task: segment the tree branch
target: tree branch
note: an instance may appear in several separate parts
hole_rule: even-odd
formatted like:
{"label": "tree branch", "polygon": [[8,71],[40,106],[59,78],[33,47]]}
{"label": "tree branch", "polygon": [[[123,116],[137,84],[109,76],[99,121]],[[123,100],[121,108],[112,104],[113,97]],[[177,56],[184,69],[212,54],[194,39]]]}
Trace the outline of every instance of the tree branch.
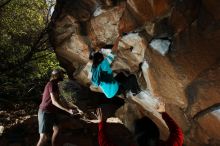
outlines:
{"label": "tree branch", "polygon": [[51,54],[52,52],[45,54],[31,59],[31,61],[35,61],[36,60],[47,56]]}
{"label": "tree branch", "polygon": [[[17,69],[17,68],[22,66],[31,60],[31,59],[36,52],[41,52],[38,50],[40,46],[43,46],[39,44],[41,43],[41,41],[47,33],[47,26],[40,34],[37,40],[35,41],[30,50],[22,59],[16,61],[16,63],[7,63],[7,67],[0,70],[9,71],[7,70]],[[44,43],[49,39],[47,39],[42,42]]]}

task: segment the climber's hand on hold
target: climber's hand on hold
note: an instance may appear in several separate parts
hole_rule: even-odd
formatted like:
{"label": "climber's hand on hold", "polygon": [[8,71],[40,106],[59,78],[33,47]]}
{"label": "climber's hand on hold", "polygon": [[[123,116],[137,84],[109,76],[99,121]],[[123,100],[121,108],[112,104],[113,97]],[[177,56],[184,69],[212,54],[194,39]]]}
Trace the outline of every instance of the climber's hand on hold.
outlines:
{"label": "climber's hand on hold", "polygon": [[123,31],[122,33],[119,29],[119,34],[118,39],[120,37],[121,38],[123,33]]}
{"label": "climber's hand on hold", "polygon": [[67,112],[72,115],[73,115],[73,110],[72,109],[68,109]]}
{"label": "climber's hand on hold", "polygon": [[98,122],[99,122],[103,121],[103,117],[101,108],[97,108],[97,110],[96,110]]}
{"label": "climber's hand on hold", "polygon": [[70,113],[72,115],[77,115],[79,113],[77,109],[68,109],[68,113]]}
{"label": "climber's hand on hold", "polygon": [[161,113],[165,112],[165,103],[164,102],[160,102],[157,109],[158,112]]}

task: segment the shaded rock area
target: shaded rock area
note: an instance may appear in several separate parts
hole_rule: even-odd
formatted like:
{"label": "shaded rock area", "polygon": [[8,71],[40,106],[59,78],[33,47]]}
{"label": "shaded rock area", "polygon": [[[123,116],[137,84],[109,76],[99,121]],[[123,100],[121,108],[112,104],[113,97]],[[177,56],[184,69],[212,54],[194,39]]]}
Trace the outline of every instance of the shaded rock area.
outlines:
{"label": "shaded rock area", "polygon": [[[220,137],[219,133],[220,117],[219,111],[220,107],[220,75],[220,47],[220,0],[214,0],[126,0],[57,0],[50,27],[50,40],[54,47],[57,57],[61,64],[67,71],[70,78],[75,78],[78,82],[86,87],[90,85],[89,73],[91,68],[91,62],[89,59],[89,55],[92,50],[96,50],[100,47],[113,44],[120,33],[125,33],[122,38],[124,42],[133,47],[133,49],[127,49],[121,41],[117,49],[119,53],[112,65],[113,71],[117,73],[123,70],[135,74],[142,89],[146,91],[148,96],[146,100],[140,100],[145,98],[131,97],[125,101],[125,105],[117,110],[116,114],[127,128],[132,132],[132,121],[143,116],[148,116],[152,118],[159,127],[162,139],[166,139],[167,135],[169,131],[160,116],[156,111],[153,104],[154,98],[159,97],[159,99],[165,101],[167,106],[167,111],[175,120],[183,130],[184,134],[184,144],[188,146],[216,146],[220,145]],[[169,49],[163,54],[156,50],[151,48],[149,44],[153,39],[167,39],[171,41]],[[89,136],[85,136],[85,141],[88,142],[92,141]],[[76,140],[72,135],[72,140]],[[87,132],[91,134],[94,132]]]}

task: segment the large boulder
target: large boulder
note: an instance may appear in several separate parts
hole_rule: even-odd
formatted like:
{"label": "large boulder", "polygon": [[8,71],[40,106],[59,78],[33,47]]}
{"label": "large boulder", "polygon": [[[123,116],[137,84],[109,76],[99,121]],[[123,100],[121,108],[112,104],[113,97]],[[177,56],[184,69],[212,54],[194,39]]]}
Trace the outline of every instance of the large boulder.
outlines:
{"label": "large boulder", "polygon": [[[62,0],[58,0],[56,6],[52,19],[50,33],[50,39],[54,47],[57,57],[61,64],[67,71],[70,77],[74,78],[83,85],[88,87],[91,84],[90,79],[91,61],[89,61],[89,54],[94,49],[98,50],[101,46],[113,44],[120,33],[127,32],[121,39],[134,49],[127,47],[120,41],[118,51],[119,53],[112,65],[114,73],[126,70],[131,73],[135,74],[142,89],[148,91],[152,100],[157,97],[165,101],[168,106],[167,111],[176,121],[184,131],[185,137],[185,144],[190,146],[213,145],[219,145],[219,137],[218,133],[219,129],[219,115],[217,110],[219,106],[219,99],[220,93],[218,89],[220,85],[219,72],[220,63],[219,65],[220,52],[219,45],[220,40],[219,17],[219,9],[220,1],[216,0],[207,1],[203,0],[130,0],[124,1],[104,0],[98,1],[94,0],[88,1],[84,0],[80,1]],[[145,115],[150,115],[147,113],[157,113],[151,104],[142,100],[138,100],[132,98],[125,105],[124,110],[120,112],[125,114],[124,119],[134,119],[139,117],[138,111],[145,111]],[[162,44],[158,44],[161,48],[152,48],[151,42],[158,39],[160,43],[165,41],[159,40],[169,40],[170,43],[165,50]],[[152,116],[156,121],[159,126],[163,127],[162,120],[156,116]],[[128,120],[124,120],[124,124],[132,130],[132,125]],[[128,112],[135,107],[142,109],[132,112]],[[161,128],[165,134],[166,128]]]}

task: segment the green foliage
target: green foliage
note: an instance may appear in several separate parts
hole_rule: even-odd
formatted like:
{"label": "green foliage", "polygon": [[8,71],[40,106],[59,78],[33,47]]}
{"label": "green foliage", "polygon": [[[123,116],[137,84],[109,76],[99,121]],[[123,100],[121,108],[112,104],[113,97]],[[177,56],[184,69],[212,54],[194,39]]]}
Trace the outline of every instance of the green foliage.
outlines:
{"label": "green foliage", "polygon": [[48,42],[48,38],[46,30],[47,25],[48,11],[48,4],[43,0],[12,0],[6,5],[0,9],[0,62],[1,60],[0,69],[1,74],[0,79],[0,98],[24,98],[28,96],[40,96],[46,81],[49,79],[49,75],[51,70],[59,65],[56,59],[55,55]]}
{"label": "green foliage", "polygon": [[0,44],[2,56],[5,60],[10,61],[8,62],[13,63],[15,62],[21,58],[29,51],[30,51],[30,47],[36,39],[38,36],[39,31],[43,30],[45,27],[45,15],[48,15],[42,11],[47,9],[46,4],[41,0],[30,0],[32,1],[24,0],[12,0],[11,2],[2,9],[1,8],[0,19],[0,24],[1,30],[0,28],[1,39]]}
{"label": "green foliage", "polygon": [[76,82],[67,79],[59,83],[60,97],[61,100],[70,106],[74,106],[78,101],[79,103],[80,97],[79,99],[80,95],[79,96],[81,88]]}

